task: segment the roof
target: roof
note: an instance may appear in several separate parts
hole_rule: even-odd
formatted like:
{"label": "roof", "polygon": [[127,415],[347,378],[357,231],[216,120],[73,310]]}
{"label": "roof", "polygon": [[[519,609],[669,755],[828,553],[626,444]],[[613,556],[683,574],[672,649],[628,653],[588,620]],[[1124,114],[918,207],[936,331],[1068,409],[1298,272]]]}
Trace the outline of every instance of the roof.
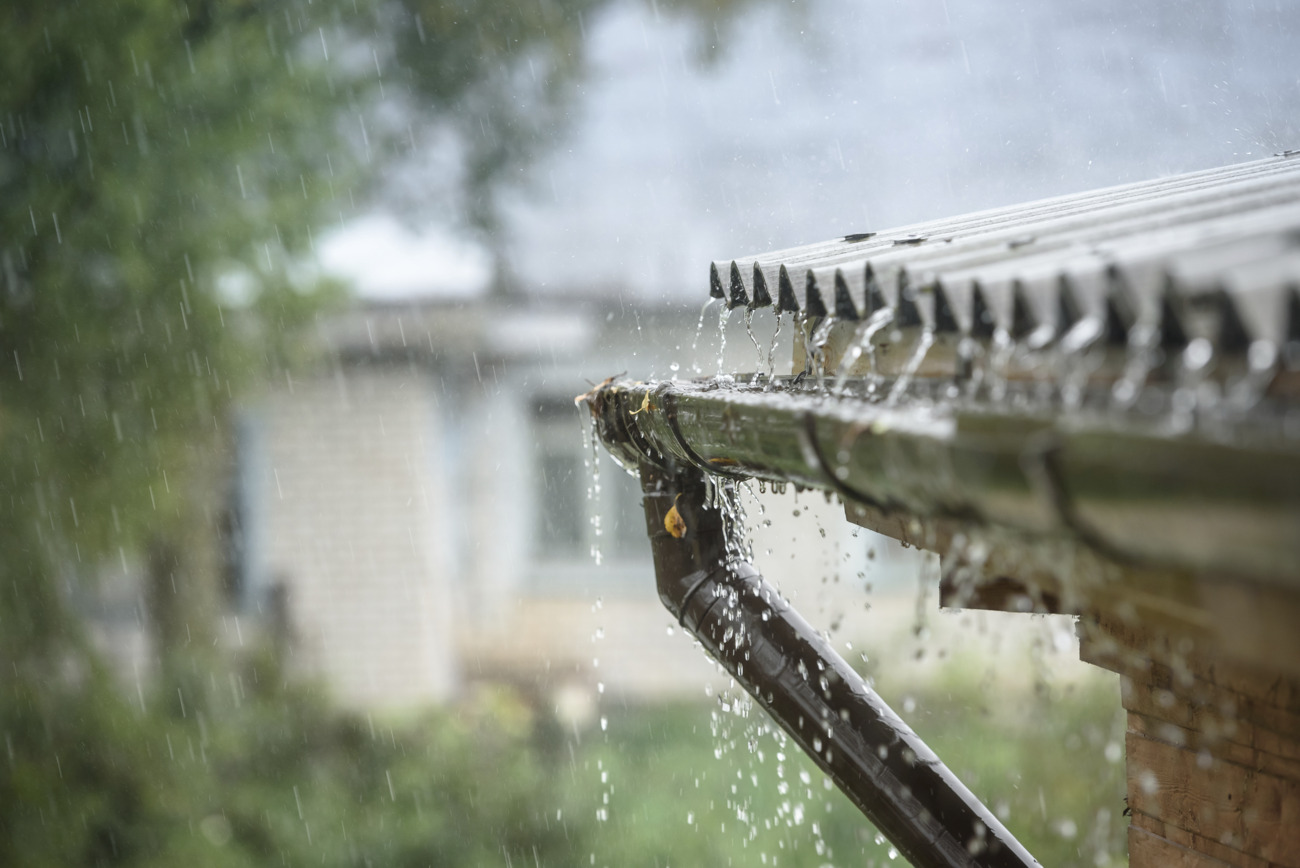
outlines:
{"label": "roof", "polygon": [[1156,331],[1166,346],[1184,345],[1201,336],[1218,352],[1243,352],[1257,339],[1276,347],[1300,338],[1300,151],[1288,151],[1265,160],[947,218],[878,232],[865,232],[806,246],[711,263],[710,294],[733,307],[765,307],[806,316],[863,321],[880,309],[892,309],[897,322],[921,324],[936,331],[990,338],[1000,330],[1016,341],[1037,333],[1039,343],[1061,338],[1083,321],[1110,343],[1128,344],[1135,328]]}

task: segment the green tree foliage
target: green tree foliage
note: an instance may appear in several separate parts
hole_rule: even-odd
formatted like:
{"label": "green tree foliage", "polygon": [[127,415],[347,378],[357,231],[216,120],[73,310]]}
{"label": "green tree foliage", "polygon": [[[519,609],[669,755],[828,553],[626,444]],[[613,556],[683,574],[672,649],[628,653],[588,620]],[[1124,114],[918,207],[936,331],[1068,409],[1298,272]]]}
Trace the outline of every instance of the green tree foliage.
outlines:
{"label": "green tree foliage", "polygon": [[[212,536],[226,408],[251,377],[279,361],[293,330],[327,294],[291,278],[319,227],[355,212],[381,170],[410,157],[404,124],[389,117],[398,108],[413,125],[452,130],[466,166],[457,203],[437,203],[440,213],[462,209],[465,224],[490,226],[493,196],[562,125],[564,98],[581,72],[583,20],[605,0],[496,5],[440,0],[271,0],[228,3],[122,0],[113,3],[9,4],[0,15],[0,299],[0,462],[6,474],[1,529],[11,593],[0,606],[6,654],[23,655],[68,633],[55,588],[118,557],[144,559],[181,604],[155,593],[162,639],[197,629],[205,583],[189,579],[214,569],[215,555],[196,542]],[[682,4],[708,25],[733,10],[733,2]],[[383,65],[394,67],[398,87],[384,91]]]}
{"label": "green tree foliage", "polygon": [[[429,712],[398,726],[331,709],[314,695],[281,685],[272,661],[262,660],[233,672],[223,698],[209,701],[204,712],[179,719],[142,713],[106,696],[58,697],[41,731],[6,730],[14,749],[4,777],[0,853],[6,866],[125,865],[147,868],[289,865],[400,866],[505,864],[507,855],[517,864],[572,865],[580,861],[576,848],[589,845],[590,811],[569,799],[591,799],[590,795],[558,793],[552,784],[570,758],[536,749],[534,713],[510,693],[486,691],[453,711]],[[38,752],[22,749],[32,741],[46,739],[52,749]],[[18,725],[38,726],[29,716]],[[49,693],[32,701],[50,702]]]}
{"label": "green tree foliage", "polygon": [[563,128],[563,117],[571,90],[584,66],[583,22],[607,0],[543,0],[533,3],[482,4],[457,0],[398,0],[393,56],[397,74],[434,133],[451,137],[459,158],[464,194],[458,209],[459,220],[469,227],[490,231],[499,228],[494,199],[501,185],[519,181],[518,171]]}
{"label": "green tree foliage", "polygon": [[[337,117],[339,107],[367,83],[326,58],[327,42],[339,29],[325,3],[183,4],[141,1],[104,4],[8,5],[0,22],[8,50],[0,53],[0,105],[4,108],[0,163],[0,241],[3,245],[3,301],[0,305],[0,444],[7,476],[3,532],[14,575],[4,640],[25,650],[55,636],[42,571],[84,572],[122,545],[128,553],[187,528],[191,472],[209,459],[227,402],[265,355],[250,342],[249,323],[263,322],[273,332],[284,311],[299,309],[284,266],[306,244],[310,228],[356,181]],[[237,323],[216,288],[217,277],[241,274],[256,318]]]}
{"label": "green tree foliage", "polygon": [[[92,864],[138,846],[110,830],[169,798],[168,775],[144,733],[163,723],[132,709],[108,682],[68,602],[108,564],[147,564],[151,582],[145,593],[160,667],[161,718],[201,712],[209,646],[206,613],[212,601],[220,470],[227,406],[252,374],[272,360],[276,340],[318,295],[288,279],[292,257],[310,244],[310,229],[359,185],[340,112],[370,81],[328,55],[328,47],[362,15],[325,3],[173,3],[166,0],[126,0],[112,3],[6,4],[0,17],[0,356],[0,587],[0,664],[6,672],[0,714],[12,774],[0,778],[0,862],[7,864]],[[217,286],[236,275],[244,293],[237,312]],[[34,844],[32,823],[47,829],[57,814],[63,833]],[[86,835],[66,833],[77,822]]]}
{"label": "green tree foliage", "polygon": [[[478,234],[490,247],[506,244],[496,207],[499,192],[525,181],[528,165],[566,131],[573,109],[572,98],[585,73],[588,31],[611,0],[533,0],[529,2],[488,4],[459,0],[395,0],[390,19],[394,36],[390,46],[393,75],[434,141],[449,142],[459,176],[454,220]],[[698,35],[702,60],[719,56],[727,26],[755,0],[660,0],[651,3],[657,14],[671,15],[687,20]],[[389,188],[390,197],[411,200],[414,208],[423,204],[420,195]]]}
{"label": "green tree foliage", "polygon": [[[19,744],[46,737],[57,751],[16,751],[8,761],[4,816],[5,865],[253,866],[600,865],[633,868],[676,865],[881,866],[900,864],[864,817],[748,701],[610,709],[608,727],[554,740],[554,722],[508,689],[483,690],[456,706],[397,722],[337,712],[310,693],[284,686],[272,659],[263,657],[238,668],[202,714],[179,718],[145,715],[107,696],[49,704],[43,733],[8,730],[6,736]],[[1124,865],[1123,765],[1096,759],[1123,739],[1123,714],[1116,714],[1113,683],[1058,689],[1025,699],[1012,713],[994,716],[980,710],[984,686],[968,678],[934,690],[909,690],[917,729],[1046,866]]]}

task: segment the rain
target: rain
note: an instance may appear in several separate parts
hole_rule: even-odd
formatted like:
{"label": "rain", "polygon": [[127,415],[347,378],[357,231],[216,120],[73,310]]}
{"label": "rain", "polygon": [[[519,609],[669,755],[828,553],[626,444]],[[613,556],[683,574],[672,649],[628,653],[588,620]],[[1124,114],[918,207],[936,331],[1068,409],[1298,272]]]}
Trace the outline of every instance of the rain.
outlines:
{"label": "rain", "polygon": [[[1300,147],[1300,12],[1282,4],[977,0],[543,0],[474,5],[443,0],[292,0],[236,5],[129,1],[0,11],[0,734],[0,865],[880,866],[898,864],[1157,865],[1178,847],[1227,864],[1295,864],[1298,647],[1293,567],[1300,305],[1289,161]],[[1092,218],[1119,184],[1135,184],[1123,234]],[[663,566],[688,548],[716,559],[697,575]],[[1218,183],[1251,205],[1215,224]],[[1205,781],[1206,803],[1183,811],[1170,793]],[[925,801],[931,785],[964,799],[956,815]],[[1134,478],[1154,479],[1169,496],[1127,493]],[[1208,217],[1184,232],[1176,207]]]}

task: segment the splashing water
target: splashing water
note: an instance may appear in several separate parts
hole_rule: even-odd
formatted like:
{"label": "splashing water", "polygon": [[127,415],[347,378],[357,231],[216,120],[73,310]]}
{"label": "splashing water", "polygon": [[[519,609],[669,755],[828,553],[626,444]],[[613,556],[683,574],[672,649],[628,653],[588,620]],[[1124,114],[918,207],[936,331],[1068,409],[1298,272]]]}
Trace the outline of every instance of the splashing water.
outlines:
{"label": "splashing water", "polygon": [[776,364],[775,355],[777,344],[783,321],[783,317],[781,311],[776,311],[776,323],[775,330],[771,339],[767,355],[768,368],[767,372],[769,381],[766,388],[771,389],[771,381],[775,376],[775,368]]}
{"label": "splashing water", "polygon": [[1159,330],[1143,325],[1137,325],[1130,329],[1125,367],[1123,375],[1112,387],[1112,399],[1119,409],[1128,409],[1135,403],[1155,364],[1159,337]]}
{"label": "splashing water", "polygon": [[[684,805],[681,816],[692,831],[702,827],[702,818],[715,820],[711,833],[729,837],[736,847],[753,855],[743,864],[785,865],[792,833],[813,849],[825,866],[835,855],[823,830],[832,819],[831,784],[795,749],[783,729],[759,711],[759,703],[741,687],[720,663],[715,664],[727,687],[704,686],[713,706],[709,718],[715,764],[699,771],[694,784],[698,790],[706,777],[723,787],[717,802]],[[766,511],[751,482],[736,484],[722,477],[706,476],[705,509],[717,509],[723,517],[727,559],[753,561],[746,508],[756,505],[759,517]],[[740,616],[743,590],[733,587],[716,587],[716,606],[723,614],[721,641],[746,657],[752,637]],[[773,483],[771,490],[784,490],[786,486]],[[600,813],[598,820],[605,822],[609,815]]]}
{"label": "splashing water", "polygon": [[[693,356],[697,349],[700,338],[703,332],[705,320],[708,310],[721,300],[714,298],[709,298],[701,308],[696,330],[695,334],[691,347]],[[698,362],[693,362],[693,372],[697,375],[702,375],[702,370],[699,366]]]}
{"label": "splashing water", "polygon": [[726,530],[726,548],[730,557],[752,563],[753,556],[752,547],[746,522],[746,512],[741,499],[742,491],[749,490],[752,498],[752,490],[729,485],[717,484],[714,490],[718,492],[718,507],[723,514]]}
{"label": "splashing water", "polygon": [[1259,339],[1250,344],[1247,351],[1247,371],[1239,380],[1230,386],[1228,398],[1231,405],[1240,412],[1249,412],[1263,397],[1273,379],[1280,354],[1276,345],[1269,340]]}
{"label": "splashing water", "polygon": [[1212,410],[1218,403],[1217,389],[1207,376],[1214,360],[1214,351],[1212,343],[1204,338],[1196,338],[1191,341],[1183,351],[1177,375],[1177,382],[1171,403],[1171,421],[1176,431],[1190,430],[1195,424],[1198,417],[1203,411]]}
{"label": "splashing water", "polygon": [[763,367],[764,359],[764,354],[753,329],[753,319],[755,310],[751,308],[746,308],[743,315],[743,321],[747,333],[756,350],[756,367],[761,371]]}
{"label": "splashing water", "polygon": [[[596,820],[602,823],[608,821],[610,800],[613,791],[608,770],[604,767],[603,760],[597,759],[596,769],[598,773],[601,802],[596,811]],[[603,598],[598,596],[591,607],[592,613],[597,616],[597,623],[591,638],[594,648],[592,663],[593,670],[598,670],[600,663],[599,652],[600,644],[605,640],[605,628],[599,623],[602,618]],[[608,744],[608,718],[601,707],[604,701],[604,682],[597,682],[596,708],[599,713],[598,721],[602,737]]]}
{"label": "splashing water", "polygon": [[797,331],[796,340],[802,335],[803,341],[804,357],[803,370],[806,374],[812,372],[814,362],[812,348],[812,341],[809,328],[810,319],[803,311],[799,311],[794,314],[794,327]]}
{"label": "splashing water", "polygon": [[[597,760],[597,766],[603,791],[601,803],[596,812],[596,817],[597,821],[603,823],[608,821],[609,817],[609,803],[611,790],[608,786],[608,773],[603,767],[603,760]],[[605,728],[606,719],[602,716],[601,720],[602,730],[606,729]]]}
{"label": "splashing water", "polygon": [[985,365],[982,377],[987,386],[989,399],[996,403],[1002,401],[1006,395],[1008,387],[1008,373],[1011,361],[1015,353],[1016,346],[1008,331],[999,327],[994,333],[991,346],[983,358]]}
{"label": "splashing water", "polygon": [[1056,385],[1063,406],[1069,411],[1081,408],[1090,377],[1101,367],[1105,359],[1105,348],[1098,339],[1101,335],[1101,325],[1096,319],[1084,321],[1068,332],[1059,343],[1053,364],[1056,369]]}
{"label": "splashing water", "polygon": [[811,371],[815,376],[820,390],[825,391],[825,373],[826,363],[825,352],[832,330],[839,320],[834,316],[827,316],[813,329],[809,346],[809,352],[812,365]]}
{"label": "splashing water", "polygon": [[893,406],[903,397],[917,371],[923,362],[927,353],[934,343],[934,334],[932,330],[927,329],[922,332],[917,345],[902,372],[896,380],[885,402],[885,406]]}
{"label": "splashing water", "polygon": [[843,392],[850,371],[865,352],[868,359],[869,392],[874,392],[878,378],[873,340],[875,335],[891,324],[894,318],[893,309],[886,307],[876,311],[858,326],[850,346],[840,361],[836,379],[832,388],[837,392]]}
{"label": "splashing water", "polygon": [[590,476],[590,483],[587,489],[587,499],[592,506],[590,521],[594,533],[590,548],[590,555],[597,566],[601,565],[603,560],[600,544],[602,532],[601,516],[602,510],[600,506],[601,496],[600,463],[601,450],[598,436],[595,431],[595,421],[584,413],[581,418],[582,433],[585,451],[590,454],[584,458],[584,466],[588,469]]}
{"label": "splashing water", "polygon": [[731,310],[724,307],[720,309],[718,322],[719,336],[719,351],[718,358],[717,375],[721,376],[727,373],[725,367],[726,331],[726,327],[731,315]]}

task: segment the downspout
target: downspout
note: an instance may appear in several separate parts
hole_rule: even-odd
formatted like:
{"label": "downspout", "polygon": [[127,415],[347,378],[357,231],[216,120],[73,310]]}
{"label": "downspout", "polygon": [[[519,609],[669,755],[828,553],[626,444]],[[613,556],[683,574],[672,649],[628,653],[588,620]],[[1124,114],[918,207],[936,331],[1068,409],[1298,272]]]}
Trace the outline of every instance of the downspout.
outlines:
{"label": "downspout", "polygon": [[[708,484],[702,471],[664,458],[664,465],[641,458],[640,465],[646,520],[654,557],[658,593],[667,610],[717,659],[860,809],[903,856],[918,868],[1037,866],[1038,862],[806,621],[746,561],[728,554],[726,519],[718,507],[707,508]],[[735,498],[733,484],[716,476],[712,483],[723,487],[722,498]]]}

